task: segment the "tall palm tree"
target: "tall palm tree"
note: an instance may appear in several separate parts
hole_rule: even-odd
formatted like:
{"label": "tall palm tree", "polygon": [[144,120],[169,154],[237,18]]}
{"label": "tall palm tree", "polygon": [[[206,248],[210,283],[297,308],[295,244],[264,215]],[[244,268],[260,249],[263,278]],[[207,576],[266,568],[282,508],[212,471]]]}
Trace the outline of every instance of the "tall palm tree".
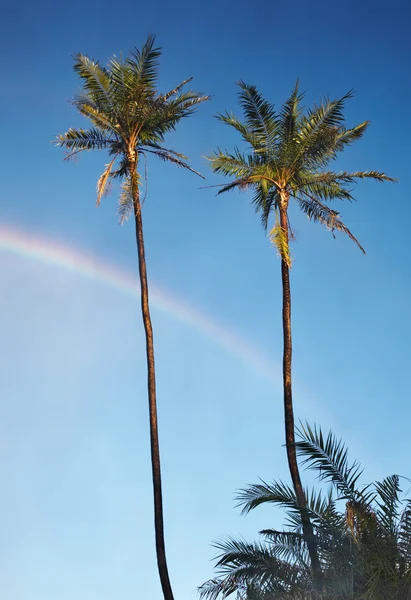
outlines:
{"label": "tall palm tree", "polygon": [[289,98],[278,112],[259,92],[256,87],[239,81],[239,102],[244,114],[243,122],[228,112],[218,115],[218,119],[238,132],[248,147],[245,153],[236,147],[232,153],[218,149],[209,158],[213,172],[232,178],[228,184],[221,186],[218,194],[235,189],[253,189],[253,202],[262,219],[263,226],[267,228],[270,216],[274,214],[274,224],[270,232],[270,236],[278,251],[281,261],[283,344],[283,381],[286,449],[289,467],[293,485],[302,513],[303,527],[307,541],[312,565],[320,589],[321,585],[320,565],[311,523],[306,508],[306,500],[302,485],[296,458],[291,370],[292,358],[290,270],[291,264],[290,241],[292,237],[288,211],[292,199],[311,221],[322,223],[332,232],[341,231],[348,235],[364,253],[363,248],[341,219],[339,213],[326,204],[332,200],[354,200],[349,188],[360,179],[370,178],[378,181],[393,180],[384,174],[376,171],[337,172],[330,170],[328,166],[344,148],[362,137],[369,125],[368,121],[347,129],[344,125],[343,111],[346,100],[352,96],[351,92],[334,101],[325,101],[304,112],[301,105],[304,96],[299,92],[298,81]]}
{"label": "tall palm tree", "polygon": [[[306,493],[308,514],[315,530],[323,579],[323,590],[320,597],[325,600],[409,600],[411,596],[411,500],[401,493],[399,476],[392,475],[374,483],[365,485],[361,484],[362,469],[357,461],[349,462],[347,447],[331,433],[324,437],[320,428],[304,425],[298,431],[297,451],[307,467],[318,472],[320,481],[330,483],[329,489],[322,487]],[[311,600],[319,598],[312,574],[307,544],[302,533],[303,527],[299,502],[293,489],[282,481],[269,484],[262,481],[239,492],[238,499],[245,513],[267,503],[286,508],[287,528],[281,531],[270,529],[262,530],[263,541],[250,543],[242,539],[228,538],[215,545],[219,552],[216,565],[218,576],[202,585],[199,593],[203,600],[214,600],[236,593],[239,600]]]}
{"label": "tall palm tree", "polygon": [[150,312],[140,193],[141,176],[139,172],[140,158],[151,154],[198,174],[187,164],[185,156],[163,146],[165,134],[175,129],[180,120],[194,112],[198,104],[209,98],[193,91],[182,92],[182,88],[192,79],[187,79],[166,94],[157,92],[158,64],[161,51],[154,46],[155,38],[150,34],[141,51],[134,49],[124,61],[112,57],[107,67],[81,54],[76,54],[74,58],[74,69],[82,81],[82,90],[74,99],[73,103],[79,112],[91,122],[91,129],[69,129],[65,134],[57,136],[56,144],[68,149],[70,157],[86,150],[107,150],[111,159],[98,181],[97,188],[97,206],[113,180],[121,180],[119,207],[120,220],[124,221],[130,214],[134,214],[141,290],[141,305],[146,341],[151,457],[154,499],[155,536],[158,569],[165,600],[173,600],[173,594],[169,578],[164,541],[163,508],[158,431],[153,333]]}

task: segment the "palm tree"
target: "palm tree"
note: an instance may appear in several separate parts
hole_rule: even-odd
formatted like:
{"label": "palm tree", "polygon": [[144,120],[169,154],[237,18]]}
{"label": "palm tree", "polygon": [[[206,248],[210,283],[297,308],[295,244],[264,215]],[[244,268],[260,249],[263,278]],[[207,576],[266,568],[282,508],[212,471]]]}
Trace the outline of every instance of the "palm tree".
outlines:
{"label": "palm tree", "polygon": [[121,189],[119,203],[120,220],[124,221],[130,214],[134,213],[141,292],[141,305],[146,341],[151,457],[154,500],[155,535],[158,569],[165,600],[173,600],[166,559],[163,525],[163,508],[158,431],[153,333],[149,305],[149,298],[143,232],[140,192],[141,176],[139,172],[140,159],[152,154],[164,161],[170,162],[198,174],[186,163],[186,156],[162,146],[166,132],[173,131],[181,119],[193,113],[198,104],[209,98],[193,91],[181,92],[182,88],[192,79],[187,79],[165,95],[157,92],[158,62],[162,51],[154,46],[155,38],[150,34],[141,51],[134,49],[124,61],[112,57],[107,67],[81,54],[76,54],[74,58],[74,69],[82,81],[82,90],[74,99],[73,103],[79,112],[91,122],[91,129],[69,129],[65,134],[57,136],[56,144],[68,149],[70,157],[86,150],[108,150],[111,159],[98,181],[97,188],[97,206],[108,189],[111,181],[121,180]]}
{"label": "palm tree", "polygon": [[232,178],[229,184],[221,186],[218,194],[235,189],[253,189],[253,201],[256,209],[261,215],[263,225],[266,229],[270,216],[274,213],[274,225],[270,232],[271,239],[278,251],[281,261],[283,344],[283,381],[286,451],[293,485],[302,513],[303,525],[312,565],[320,589],[321,583],[320,565],[311,523],[306,508],[306,502],[296,458],[291,370],[292,358],[290,270],[291,264],[290,241],[293,236],[288,213],[291,199],[312,221],[322,223],[332,232],[341,231],[348,235],[364,253],[363,248],[341,219],[339,213],[326,204],[332,200],[354,200],[349,188],[360,179],[370,178],[378,181],[393,180],[384,174],[376,171],[337,172],[329,170],[328,166],[344,148],[362,137],[369,125],[368,121],[347,129],[344,125],[343,111],[346,100],[352,96],[351,92],[334,101],[325,101],[304,112],[301,106],[303,95],[299,92],[298,81],[289,98],[278,112],[258,91],[256,87],[239,81],[239,102],[244,114],[244,120],[240,121],[232,113],[218,114],[218,119],[238,132],[248,147],[246,154],[236,147],[232,153],[218,149],[209,158],[213,172]]}
{"label": "palm tree", "polygon": [[299,503],[293,488],[280,481],[269,484],[263,481],[240,491],[238,498],[244,514],[263,504],[270,503],[286,509],[288,526],[282,531],[271,529],[262,530],[263,542],[252,542],[230,538],[215,544],[218,550],[217,565],[218,576],[202,585],[199,593],[203,600],[213,600],[236,593],[239,600],[313,600],[319,597],[325,600],[409,600],[411,596],[411,500],[401,493],[399,476],[393,475],[369,485],[359,484],[363,471],[357,461],[350,463],[346,446],[331,433],[325,437],[320,429],[306,425],[297,430],[296,448],[306,466],[318,472],[319,479],[330,484],[330,489],[306,490],[307,508],[315,533],[323,580],[322,594],[318,595],[310,566],[308,547],[303,534],[303,525]]}

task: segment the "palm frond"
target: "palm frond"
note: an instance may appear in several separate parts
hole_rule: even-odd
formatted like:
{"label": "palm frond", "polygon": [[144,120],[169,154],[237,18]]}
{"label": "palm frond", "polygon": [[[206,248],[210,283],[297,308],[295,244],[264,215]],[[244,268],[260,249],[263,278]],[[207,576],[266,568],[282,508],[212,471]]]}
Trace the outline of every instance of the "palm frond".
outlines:
{"label": "palm frond", "polygon": [[254,130],[247,127],[247,125],[239,121],[233,114],[226,112],[225,114],[219,113],[215,117],[223,123],[232,127],[242,136],[243,140],[247,142],[253,149],[257,151],[261,151],[265,146],[261,144],[261,139],[254,134]]}
{"label": "palm frond", "polygon": [[234,177],[243,180],[255,174],[258,163],[258,159],[252,155],[246,155],[240,152],[239,148],[235,148],[233,153],[224,152],[219,149],[206,158],[211,164],[214,172],[226,176]]}
{"label": "palm frond", "polygon": [[161,49],[158,47],[154,47],[155,39],[155,35],[150,33],[140,52],[139,48],[134,48],[125,62],[130,69],[134,77],[133,80],[135,87],[143,88],[147,90],[151,90],[155,89],[158,77],[159,63],[159,59],[161,55]]}
{"label": "palm frond", "polygon": [[107,148],[112,141],[110,137],[103,131],[103,132],[96,128],[93,128],[88,130],[71,128],[64,134],[58,134],[56,138],[55,145],[67,148],[74,151],[83,150],[91,150],[95,149],[99,150]]}
{"label": "palm frond", "polygon": [[193,80],[193,76],[184,80],[173,89],[168,92],[160,97],[161,101],[164,102],[168,100],[170,98],[178,93],[185,85]]}
{"label": "palm frond", "polygon": [[324,438],[321,428],[312,427],[307,423],[301,425],[295,430],[299,439],[296,443],[296,448],[299,455],[304,457],[303,464],[310,468],[318,471],[320,480],[330,481],[335,485],[343,499],[356,500],[362,497],[356,489],[356,485],[362,473],[360,465],[356,460],[350,464],[348,462],[348,451],[343,441],[335,438],[330,430],[326,438]]}
{"label": "palm frond", "polygon": [[82,80],[84,89],[88,96],[102,112],[108,111],[112,110],[112,102],[110,94],[111,81],[109,71],[99,63],[80,53],[74,54],[74,70]]}
{"label": "palm frond", "polygon": [[276,217],[276,221],[269,233],[270,239],[273,245],[276,249],[279,256],[285,262],[290,269],[292,262],[289,243],[287,231],[282,228],[277,216]]}
{"label": "palm frond", "polygon": [[239,95],[239,101],[244,113],[246,127],[251,130],[259,145],[265,148],[267,153],[273,153],[275,140],[279,133],[279,126],[274,106],[264,99],[255,86],[249,85],[240,80],[237,84],[240,88]]}
{"label": "palm frond", "polygon": [[159,150],[155,149],[152,150],[145,147],[144,151],[153,154],[158,158],[163,161],[172,163],[182,168],[186,169],[204,179],[206,178],[199,172],[194,169],[186,162],[180,159],[178,155],[174,152],[170,152],[164,149]]}
{"label": "palm frond", "polygon": [[398,526],[400,521],[399,504],[399,495],[401,491],[399,483],[399,475],[392,475],[379,482],[374,483],[377,494],[376,502],[378,507],[376,511],[377,518],[383,529],[387,534],[393,537],[396,536]]}
{"label": "palm frond", "polygon": [[108,194],[108,184],[110,176],[116,158],[115,156],[109,164],[105,165],[106,168],[100,177],[97,184],[97,196],[96,205],[99,206],[102,196]]}
{"label": "palm frond", "polygon": [[357,239],[339,217],[340,217],[340,213],[326,206],[317,199],[305,192],[305,197],[298,196],[297,200],[300,207],[310,220],[323,224],[331,231],[333,235],[335,230],[345,233],[358,247],[365,255],[365,250]]}
{"label": "palm frond", "polygon": [[81,115],[89,119],[95,128],[97,128],[102,131],[110,132],[117,136],[119,136],[122,132],[117,118],[114,122],[113,119],[113,114],[99,110],[98,106],[91,101],[88,96],[79,94],[74,98],[73,104],[77,109]]}
{"label": "palm frond", "polygon": [[260,534],[264,536],[266,541],[269,545],[271,551],[276,558],[289,562],[297,564],[300,568],[304,570],[309,577],[310,573],[309,557],[305,542],[301,533],[293,531],[279,531],[271,529],[260,531]]}
{"label": "palm frond", "polygon": [[284,103],[279,112],[279,133],[280,139],[278,151],[278,159],[281,165],[286,166],[291,163],[299,147],[296,143],[296,138],[299,128],[299,121],[301,114],[300,104],[305,94],[299,93],[299,82],[297,81],[288,100]]}

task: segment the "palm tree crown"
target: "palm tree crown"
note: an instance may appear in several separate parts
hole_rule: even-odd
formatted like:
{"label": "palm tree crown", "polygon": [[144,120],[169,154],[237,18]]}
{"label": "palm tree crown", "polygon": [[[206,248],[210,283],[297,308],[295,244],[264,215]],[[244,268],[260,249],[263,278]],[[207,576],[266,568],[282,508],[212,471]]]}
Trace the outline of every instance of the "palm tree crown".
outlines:
{"label": "palm tree crown", "polygon": [[82,54],[74,55],[74,69],[83,82],[83,90],[73,99],[73,104],[84,117],[88,118],[92,125],[90,129],[70,129],[65,133],[57,136],[56,145],[69,149],[68,158],[86,150],[107,150],[112,158],[99,179],[97,187],[97,205],[108,188],[108,184],[114,179],[123,179],[119,205],[119,210],[121,221],[128,217],[133,206],[130,174],[141,155],[153,154],[162,160],[171,162],[196,173],[187,163],[184,155],[163,146],[165,134],[175,129],[180,120],[194,112],[198,104],[209,98],[194,91],[182,92],[182,88],[193,78],[185,80],[167,93],[161,94],[157,92],[158,62],[161,55],[160,49],[154,47],[155,37],[150,34],[141,51],[135,48],[125,60],[120,60],[115,57],[111,59],[106,67]]}
{"label": "palm tree crown", "polygon": [[275,224],[270,233],[281,257],[290,265],[290,253],[288,239],[280,223],[279,215],[281,208],[287,209],[290,198],[294,199],[302,211],[312,220],[323,224],[333,232],[339,230],[345,233],[364,251],[362,247],[342,221],[338,212],[328,207],[326,202],[336,199],[354,201],[350,188],[358,179],[370,178],[379,181],[395,181],[383,173],[374,171],[336,172],[329,169],[329,165],[344,148],[362,137],[369,124],[369,120],[350,128],[345,128],[343,111],[346,100],[352,96],[352,91],[337,100],[323,102],[304,112],[301,105],[304,95],[299,93],[298,81],[289,98],[278,112],[258,91],[256,87],[239,81],[239,102],[244,114],[244,120],[240,121],[231,113],[219,114],[218,119],[238,131],[250,150],[246,154],[236,147],[232,153],[219,149],[208,157],[213,171],[232,178],[231,182],[221,187],[219,194],[235,188],[252,188],[254,192],[253,202],[260,213],[264,227],[267,227],[270,212],[275,212]]}

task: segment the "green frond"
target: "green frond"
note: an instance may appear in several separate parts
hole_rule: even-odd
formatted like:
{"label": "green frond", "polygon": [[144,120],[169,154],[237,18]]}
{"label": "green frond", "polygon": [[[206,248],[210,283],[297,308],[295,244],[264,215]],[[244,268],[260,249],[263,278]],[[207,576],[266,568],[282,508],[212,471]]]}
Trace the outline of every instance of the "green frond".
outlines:
{"label": "green frond", "polygon": [[253,129],[248,128],[245,124],[241,122],[232,114],[227,112],[224,114],[217,114],[215,117],[223,123],[232,127],[242,136],[243,140],[249,144],[255,151],[260,151],[266,147],[261,144],[260,138],[255,135]]}
{"label": "green frond", "polygon": [[308,468],[313,469],[319,472],[319,479],[332,482],[341,494],[341,498],[352,500],[356,500],[362,498],[356,489],[356,485],[362,473],[361,467],[358,462],[348,463],[348,451],[342,440],[337,440],[330,430],[326,438],[324,438],[321,428],[312,427],[307,423],[302,425],[296,431],[299,441],[296,442],[296,448],[299,456],[304,457],[303,464]]}
{"label": "green frond", "polygon": [[186,169],[204,179],[205,179],[203,175],[199,172],[194,169],[186,162],[181,159],[176,153],[161,149],[160,150],[154,149],[150,149],[146,148],[141,152],[147,152],[153,154],[158,158],[163,161],[172,163],[182,168]]}
{"label": "green frond", "polygon": [[91,150],[95,149],[99,150],[107,148],[112,141],[103,130],[103,132],[95,128],[87,130],[70,128],[66,133],[57,135],[55,145],[68,148],[70,150],[76,151],[87,150]]}
{"label": "green frond", "polygon": [[343,150],[345,146],[349,145],[362,138],[365,133],[370,125],[370,121],[366,121],[357,125],[352,128],[347,129],[343,127],[339,128],[336,138],[336,151],[339,152]]}
{"label": "green frond", "polygon": [[318,106],[314,105],[313,109],[309,109],[306,114],[302,116],[296,141],[298,145],[298,151],[293,162],[294,168],[305,163],[309,164],[311,168],[320,167],[324,166],[330,160],[335,157],[335,149],[336,139],[339,130],[344,124],[344,108],[346,100],[352,97],[352,92],[348,92],[346,95],[339,99],[332,101],[327,100]]}
{"label": "green frond", "polygon": [[279,133],[280,139],[279,146],[278,159],[281,165],[287,166],[293,158],[298,148],[295,142],[299,127],[299,122],[301,114],[300,104],[305,95],[299,92],[299,84],[298,79],[288,100],[284,103],[279,112]]}
{"label": "green frond", "polygon": [[399,510],[400,500],[399,495],[401,491],[399,483],[399,475],[392,475],[379,482],[374,483],[377,494],[376,502],[378,507],[376,513],[379,521],[386,533],[392,536],[396,535],[400,520],[400,515]]}
{"label": "green frond", "polygon": [[276,221],[272,229],[270,230],[269,235],[272,244],[276,249],[279,256],[287,265],[289,267],[291,267],[292,263],[289,244],[287,231],[284,230],[281,226],[277,216],[276,217]]}
{"label": "green frond", "polygon": [[293,531],[279,531],[270,529],[260,531],[260,534],[264,536],[272,554],[277,558],[289,562],[295,563],[306,572],[309,577],[310,573],[309,557],[304,539],[301,533]]}
{"label": "green frond", "polygon": [[167,101],[167,100],[178,93],[185,85],[193,80],[193,76],[189,78],[184,80],[178,85],[176,87],[159,98],[163,102]]}
{"label": "green frond", "polygon": [[116,159],[116,156],[109,164],[105,165],[106,168],[100,177],[97,184],[97,196],[96,205],[99,206],[102,196],[107,194],[109,190],[108,185],[112,168]]}
{"label": "green frond", "polygon": [[314,222],[318,222],[327,227],[333,235],[335,230],[345,233],[357,246],[365,255],[365,250],[357,239],[339,217],[341,217],[339,213],[320,202],[319,199],[305,193],[305,196],[299,196],[296,198],[301,210],[306,214],[308,218]]}
{"label": "green frond", "polygon": [[133,75],[133,82],[135,87],[143,88],[147,90],[151,90],[155,89],[158,77],[159,63],[159,59],[161,55],[161,48],[157,47],[154,47],[155,39],[155,34],[150,34],[143,46],[141,52],[138,48],[134,48],[130,55],[126,60],[125,63],[130,69]]}
{"label": "green frond", "polygon": [[206,157],[209,162],[214,173],[221,174],[225,176],[235,177],[237,179],[245,179],[255,174],[255,169],[258,164],[258,159],[252,155],[247,155],[247,156],[240,152],[238,148],[235,147],[233,155],[227,152],[224,152],[219,149],[208,157]]}
{"label": "green frond", "polygon": [[375,171],[357,171],[352,173],[342,172],[337,174],[338,180],[347,183],[354,183],[358,179],[373,179],[379,182],[389,181],[390,182],[396,182],[399,180],[392,178],[381,172]]}
{"label": "green frond", "polygon": [[77,95],[72,103],[82,115],[90,120],[94,127],[102,131],[109,132],[117,136],[120,136],[121,130],[117,120],[113,120],[113,114],[106,112],[101,112],[95,104],[85,95]]}
{"label": "green frond", "polygon": [[210,579],[212,580],[207,581],[198,588],[199,595],[200,599],[215,600],[220,596],[223,600],[228,597],[237,591],[237,584],[234,576],[224,578]]}
{"label": "green frond", "polygon": [[74,69],[83,82],[83,88],[89,97],[102,112],[112,109],[112,103],[110,93],[111,82],[109,71],[97,62],[80,53],[74,54]]}
{"label": "green frond", "polygon": [[249,85],[240,80],[237,84],[240,88],[239,97],[239,101],[245,116],[245,124],[247,129],[251,130],[259,145],[265,148],[267,153],[273,153],[275,141],[279,132],[279,126],[274,106],[264,99],[255,86]]}
{"label": "green frond", "polygon": [[273,187],[267,189],[267,186],[264,186],[264,180],[261,180],[260,184],[256,183],[253,186],[254,193],[253,195],[252,202],[255,207],[256,212],[260,213],[261,221],[264,230],[267,230],[270,214],[278,209],[280,201],[280,197],[277,188]]}
{"label": "green frond", "polygon": [[217,555],[216,570],[222,577],[228,577],[231,584],[236,583],[237,589],[249,585],[259,587],[263,591],[268,589],[272,592],[283,592],[287,589],[298,585],[302,588],[308,579],[305,569],[296,564],[288,563],[276,557],[271,548],[258,542],[250,543],[240,539],[229,538],[213,545],[221,552]]}
{"label": "green frond", "polygon": [[[293,488],[281,481],[277,482],[275,481],[269,484],[261,480],[261,483],[251,485],[246,488],[239,490],[236,496],[237,506],[242,507],[241,514],[247,514],[259,506],[267,503],[276,505],[285,508],[287,512],[287,520],[294,530],[301,530],[302,525],[301,520],[301,509],[294,492]],[[313,490],[310,494],[306,490],[307,508],[308,514],[314,525],[319,525],[328,513],[331,500],[328,494],[325,498],[319,491],[318,493]]]}
{"label": "green frond", "polygon": [[156,107],[157,114],[164,126],[164,133],[174,130],[176,126],[182,119],[194,114],[199,104],[210,99],[210,96],[204,95],[200,93],[192,91],[188,91],[168,100],[168,101]]}

